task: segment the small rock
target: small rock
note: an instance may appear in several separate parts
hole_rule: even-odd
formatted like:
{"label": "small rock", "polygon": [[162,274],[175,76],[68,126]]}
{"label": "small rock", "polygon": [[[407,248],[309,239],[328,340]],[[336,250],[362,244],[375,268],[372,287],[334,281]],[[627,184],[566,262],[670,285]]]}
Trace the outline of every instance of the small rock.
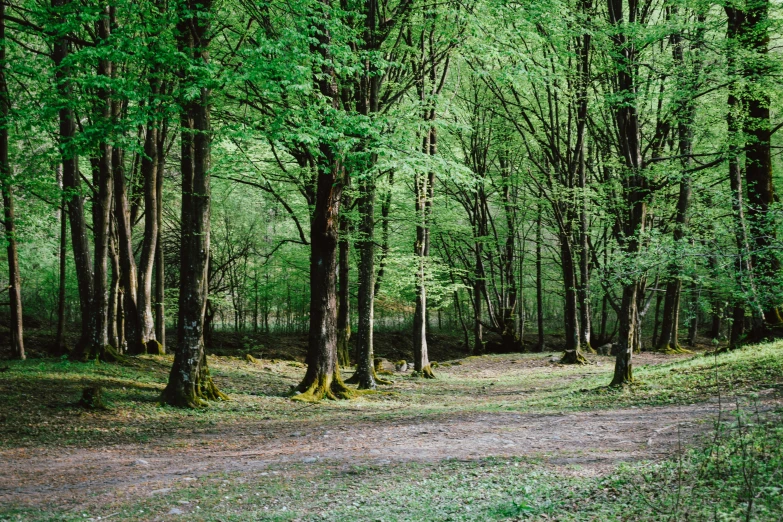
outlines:
{"label": "small rock", "polygon": [[164,494],[169,492],[173,489],[169,488],[161,488],[163,489],[154,490],[150,492],[151,495],[160,494]]}
{"label": "small rock", "polygon": [[190,502],[186,500],[179,500],[178,503],[181,504],[185,505],[190,504]]}
{"label": "small rock", "polygon": [[167,513],[170,515],[179,515],[184,514],[184,511],[181,509],[174,507]]}
{"label": "small rock", "polygon": [[149,466],[149,465],[148,461],[142,459],[138,459],[132,464],[139,466]]}
{"label": "small rock", "polygon": [[302,459],[302,462],[306,464],[314,463],[318,461],[318,458],[316,457],[306,457]]}

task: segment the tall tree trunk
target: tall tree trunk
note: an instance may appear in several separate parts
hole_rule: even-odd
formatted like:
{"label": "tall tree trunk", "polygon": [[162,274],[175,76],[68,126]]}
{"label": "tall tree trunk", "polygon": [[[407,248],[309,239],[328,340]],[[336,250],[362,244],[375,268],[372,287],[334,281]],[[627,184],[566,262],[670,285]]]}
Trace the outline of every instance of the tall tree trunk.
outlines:
{"label": "tall tree trunk", "polygon": [[160,345],[161,350],[165,353],[166,347],[165,314],[165,280],[164,259],[162,243],[163,227],[163,184],[166,158],[165,149],[165,143],[167,131],[167,122],[164,121],[158,134],[159,141],[158,146],[159,153],[158,158],[158,166],[156,180],[156,200],[157,236],[155,254],[155,337]]}
{"label": "tall tree trunk", "polygon": [[[67,206],[67,199],[63,193],[60,206],[60,232],[58,257],[59,263],[58,290],[57,327],[54,349],[54,355],[62,355],[68,351],[66,345],[64,336],[65,330],[66,296],[67,258],[67,227],[68,223]],[[56,175],[58,187],[62,190],[62,164],[58,163],[56,170]]]}
{"label": "tall tree trunk", "polygon": [[120,320],[120,311],[122,295],[120,288],[120,271],[121,273],[119,254],[117,248],[117,241],[114,231],[110,229],[109,257],[111,264],[111,278],[109,286],[109,294],[107,320],[108,324],[107,326],[109,343],[116,348],[119,353],[123,351],[123,339],[121,335]]}
{"label": "tall tree trunk", "polygon": [[374,206],[375,200],[375,182],[369,173],[368,178],[360,181],[359,211],[360,215],[358,243],[360,256],[359,265],[358,310],[359,320],[356,344],[357,362],[357,371],[351,382],[355,381],[360,389],[374,389],[377,384],[388,384],[389,382],[378,378],[375,372],[373,342],[375,271]]}
{"label": "tall tree trunk", "polygon": [[124,336],[121,337],[128,353],[132,355],[144,354],[144,346],[141,341],[137,300],[137,270],[132,241],[131,212],[129,206],[122,153],[121,149],[115,148],[113,152],[114,204],[114,213],[117,230],[117,249],[120,261],[120,282],[122,303],[121,304]]}
{"label": "tall tree trunk", "polygon": [[516,245],[515,243],[517,234],[516,225],[516,214],[514,202],[512,198],[512,190],[511,167],[505,153],[499,157],[503,184],[502,191],[504,213],[506,220],[506,231],[505,248],[503,257],[506,291],[503,314],[503,326],[502,339],[504,353],[521,351],[522,345],[518,334],[516,320],[518,316],[517,309],[519,305],[517,297],[517,286],[515,274]]}
{"label": "tall tree trunk", "polygon": [[[639,5],[635,2],[630,3],[627,18],[623,13],[623,0],[607,0],[609,22],[616,30],[611,36],[613,50],[619,58],[613,72],[615,83],[615,96],[623,103],[617,103],[613,108],[616,131],[619,139],[619,148],[624,164],[624,171],[622,175],[622,193],[626,207],[621,215],[618,240],[629,259],[636,259],[641,251],[641,240],[647,219],[647,200],[650,190],[645,174],[641,150],[639,120],[636,104],[637,88],[634,74],[637,55],[635,43],[624,28],[626,24],[633,25],[637,22]],[[632,365],[633,348],[637,345],[637,337],[642,333],[637,330],[637,296],[642,277],[637,275],[624,285],[619,322],[619,347],[616,358],[614,375],[611,386],[630,384],[633,380]]]}
{"label": "tall tree trunk", "polygon": [[[743,73],[748,86],[744,93],[746,114],[744,122],[745,142],[745,174],[747,185],[747,216],[750,234],[754,245],[752,261],[759,289],[770,289],[761,296],[765,323],[779,326],[783,319],[773,296],[779,288],[779,278],[781,266],[773,247],[776,241],[776,225],[771,207],[775,201],[771,148],[770,95],[762,79],[772,74],[769,56],[769,0],[747,0],[744,21],[740,26],[740,37],[746,52]],[[764,336],[764,332],[757,327],[753,337],[760,338]],[[756,322],[760,327],[764,323]]]}
{"label": "tall tree trunk", "polygon": [[[433,192],[434,172],[416,172],[416,203],[415,207],[418,221],[416,229],[416,239],[414,253],[417,260],[416,291],[416,300],[413,325],[413,344],[414,370],[422,377],[430,378],[434,377],[428,358],[427,336],[427,305],[426,282],[426,265],[430,247],[430,241],[429,226]],[[423,142],[423,152],[434,157],[437,150],[437,137],[435,128],[431,126],[426,132]],[[435,114],[432,110],[432,119],[426,119],[430,125]]]}
{"label": "tall tree trunk", "polygon": [[[94,185],[97,193],[93,195],[93,238],[94,242],[93,281],[92,286],[93,292],[89,354],[85,353],[77,354],[82,360],[85,356],[107,360],[115,360],[117,356],[116,348],[109,345],[108,330],[108,301],[109,297],[108,278],[108,261],[109,231],[113,191],[112,166],[112,147],[106,139],[113,119],[110,91],[107,87],[100,87],[97,92],[97,114],[96,121],[103,126],[103,139],[98,145],[97,166],[93,169],[94,177]],[[96,34],[101,45],[109,39],[110,31],[109,7],[102,9],[101,18],[95,22]],[[97,75],[108,81],[111,77],[112,64],[109,59],[102,57],[98,60]]]}
{"label": "tall tree trunk", "polygon": [[[729,87],[727,118],[728,146],[728,171],[732,196],[732,205],[735,234],[738,253],[735,270],[738,288],[732,303],[732,324],[728,348],[736,348],[742,344],[745,326],[746,304],[750,305],[754,330],[759,330],[764,321],[764,313],[757,296],[756,286],[750,252],[750,244],[748,236],[748,227],[746,221],[742,169],[740,165],[740,150],[739,139],[742,133],[743,95],[737,82],[733,82]],[[729,45],[727,60],[727,68],[730,76],[736,75],[738,67],[736,52],[737,41],[745,24],[745,14],[742,10],[731,7],[724,7],[728,17],[727,38]]]}
{"label": "tall tree trunk", "polygon": [[[141,345],[145,353],[156,354],[163,354],[162,347],[155,338],[155,322],[153,312],[153,295],[152,288],[154,264],[158,237],[158,218],[157,214],[158,204],[157,190],[158,164],[158,156],[162,151],[158,151],[158,122],[148,122],[146,129],[144,152],[141,162],[141,170],[144,183],[144,204],[145,208],[144,219],[145,225],[138,274],[138,308]],[[157,90],[157,86],[153,86],[153,93]]]}
{"label": "tall tree trunk", "polygon": [[538,341],[536,349],[539,352],[543,352],[545,348],[544,327],[543,292],[542,255],[542,205],[540,199],[537,205],[536,232],[536,251],[535,249],[536,258],[535,262],[536,268],[536,296],[537,318],[537,325]]}
{"label": "tall tree trunk", "polygon": [[[342,196],[343,200],[341,204],[343,211],[339,218],[339,241],[338,270],[339,280],[337,314],[337,346],[338,364],[343,367],[347,367],[350,363],[350,356],[349,343],[351,335],[350,312],[350,244],[349,235],[350,223],[346,213],[350,207],[350,196],[344,191]],[[350,178],[346,176],[345,185],[348,186]]]}
{"label": "tall tree trunk", "polygon": [[581,352],[578,318],[576,268],[574,254],[570,239],[571,234],[561,233],[560,238],[562,271],[563,275],[565,303],[564,310],[565,342],[565,350],[561,362],[565,364],[582,364],[586,362]]}
{"label": "tall tree trunk", "polygon": [[[683,245],[689,222],[689,210],[692,191],[690,169],[692,165],[693,141],[693,128],[695,116],[695,108],[692,92],[698,87],[698,78],[701,68],[698,55],[700,44],[700,33],[698,33],[693,44],[696,56],[691,71],[687,71],[684,54],[684,36],[679,32],[675,32],[671,37],[674,64],[681,73],[677,78],[678,90],[682,99],[677,100],[676,112],[678,139],[678,152],[682,159],[682,177],[680,182],[673,234],[674,244],[678,252],[674,255],[669,267],[671,278],[667,283],[661,334],[655,348],[666,353],[680,353],[687,352],[679,345],[679,327],[680,305],[682,290],[682,257],[679,252]],[[679,11],[675,5],[670,10],[675,17]]]}
{"label": "tall tree trunk", "polygon": [[[594,353],[591,343],[592,320],[590,302],[590,264],[587,180],[587,166],[586,162],[587,142],[588,91],[590,84],[590,62],[591,34],[587,31],[581,36],[578,47],[579,60],[578,71],[577,129],[578,134],[575,154],[577,158],[577,178],[580,196],[579,221],[579,262],[580,282],[578,292],[580,316],[580,328],[579,333],[581,350]],[[582,14],[587,21],[592,5],[590,0],[581,0],[580,7]]]}
{"label": "tall tree trunk", "polygon": [[[52,56],[55,66],[55,87],[62,104],[58,112],[59,124],[58,138],[61,155],[63,174],[63,188],[68,206],[68,215],[71,227],[71,240],[77,277],[81,322],[80,338],[71,354],[72,358],[80,359],[91,340],[91,326],[93,322],[93,270],[87,228],[85,219],[84,202],[78,165],[78,151],[75,146],[76,124],[74,114],[71,107],[72,97],[70,82],[71,71],[68,62],[70,44],[66,34],[61,34],[54,43]],[[71,0],[52,0],[52,7],[60,11],[71,5]],[[58,22],[64,24],[62,17]]]}
{"label": "tall tree trunk", "polygon": [[12,353],[19,359],[25,360],[23,328],[23,316],[21,294],[21,282],[17,250],[12,177],[9,159],[9,123],[10,103],[8,87],[5,75],[6,60],[5,37],[5,4],[0,4],[0,185],[2,192],[4,209],[3,220],[7,245],[9,280],[9,297],[11,312],[11,325],[10,323]]}
{"label": "tall tree trunk", "polygon": [[217,389],[209,373],[204,342],[205,314],[208,298],[210,235],[210,148],[211,136],[210,113],[210,92],[192,72],[194,67],[207,67],[209,63],[210,12],[212,8],[212,0],[187,0],[180,8],[177,30],[178,49],[189,58],[190,64],[184,62],[180,71],[183,90],[192,85],[200,88],[199,97],[182,101],[181,118],[181,169],[182,173],[181,254],[178,329],[178,344],[168,382],[162,394],[162,401],[173,406],[194,408],[202,405],[204,400],[224,400],[228,397]]}
{"label": "tall tree trunk", "polygon": [[[318,401],[326,397],[334,399],[351,397],[353,393],[341,380],[337,358],[337,297],[336,280],[339,215],[345,172],[345,167],[330,143],[321,142],[319,146],[320,156],[317,161],[315,202],[311,223],[310,296],[310,321],[308,338],[307,371],[297,390],[299,394],[294,398],[305,401]],[[318,74],[314,75],[313,82],[319,92],[331,105],[330,110],[338,110],[340,106],[340,96],[331,51],[331,34],[321,18],[312,20],[316,29],[310,52],[319,56],[320,62]],[[322,7],[327,10],[331,7],[330,0],[321,0]]]}

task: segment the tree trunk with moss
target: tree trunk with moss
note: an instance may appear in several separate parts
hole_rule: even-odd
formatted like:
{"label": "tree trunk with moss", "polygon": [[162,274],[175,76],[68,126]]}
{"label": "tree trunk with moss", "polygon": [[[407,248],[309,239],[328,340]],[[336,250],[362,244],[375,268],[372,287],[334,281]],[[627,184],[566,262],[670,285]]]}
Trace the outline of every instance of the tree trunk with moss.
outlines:
{"label": "tree trunk with moss", "polygon": [[[308,339],[307,371],[302,382],[298,385],[295,399],[315,402],[325,398],[334,399],[350,398],[354,392],[345,386],[340,376],[337,354],[337,251],[338,247],[340,204],[342,199],[345,170],[342,160],[333,148],[335,144],[321,142],[319,146],[315,187],[315,204],[311,220],[310,293],[310,319]],[[330,49],[331,33],[317,17],[314,21],[316,29],[310,52],[319,55],[320,63],[318,74],[313,78],[316,89],[331,106],[328,110],[337,110],[341,107],[340,93]],[[325,10],[332,6],[328,0],[321,0]]]}
{"label": "tree trunk with moss", "polygon": [[204,401],[228,399],[213,383],[208,368],[204,342],[204,322],[208,291],[208,270],[210,243],[210,90],[201,84],[193,69],[209,66],[209,12],[212,7],[211,0],[189,0],[180,7],[177,35],[179,50],[189,58],[190,64],[183,64],[180,74],[183,89],[190,85],[199,88],[199,96],[195,99],[183,101],[181,117],[181,168],[182,174],[181,253],[177,349],[167,385],[162,394],[162,401],[173,406],[195,408],[203,405]]}
{"label": "tree trunk with moss", "polygon": [[[611,36],[613,51],[618,58],[613,71],[614,93],[617,100],[633,100],[633,102],[616,102],[613,108],[614,124],[618,140],[617,147],[623,160],[622,193],[625,206],[618,216],[617,239],[628,259],[635,261],[639,257],[647,216],[647,204],[651,189],[645,172],[642,154],[639,118],[636,105],[637,89],[634,64],[638,54],[633,35],[629,36],[624,28],[627,24],[636,22],[639,18],[639,4],[630,5],[627,15],[623,13],[623,0],[607,0],[609,22],[614,30]],[[616,356],[614,377],[611,384],[615,386],[629,384],[633,381],[632,358],[634,348],[640,344],[639,340],[637,298],[642,278],[641,274],[631,276],[631,281],[624,284],[622,301],[619,313],[619,349]]]}

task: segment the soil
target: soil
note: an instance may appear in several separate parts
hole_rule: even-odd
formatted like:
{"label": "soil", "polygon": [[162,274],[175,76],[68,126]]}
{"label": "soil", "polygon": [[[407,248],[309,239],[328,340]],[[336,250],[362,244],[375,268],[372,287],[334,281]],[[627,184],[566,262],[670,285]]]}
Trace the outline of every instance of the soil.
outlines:
{"label": "soil", "polygon": [[[327,426],[313,419],[249,420],[238,425],[218,426],[205,433],[184,432],[143,444],[124,444],[102,447],[27,447],[0,450],[0,504],[39,506],[50,505],[75,509],[113,499],[141,497],[180,486],[193,478],[222,472],[253,471],[279,465],[308,464],[339,468],[359,464],[389,465],[410,462],[435,462],[447,459],[471,460],[491,456],[533,458],[556,472],[586,476],[600,476],[611,472],[618,463],[660,459],[676,452],[681,446],[693,444],[710,431],[720,412],[718,399],[697,404],[586,411],[562,414],[545,414],[505,412],[399,416],[395,418],[369,418],[349,415]],[[490,376],[501,366],[507,367],[510,361],[493,358],[475,358],[448,369],[456,373],[469,371],[475,376]],[[783,406],[783,397],[772,388],[759,394],[758,409],[766,411]],[[671,362],[673,357],[642,353],[644,364]],[[549,363],[541,357],[523,361],[540,368]],[[513,393],[536,393],[536,388],[522,386]]]}

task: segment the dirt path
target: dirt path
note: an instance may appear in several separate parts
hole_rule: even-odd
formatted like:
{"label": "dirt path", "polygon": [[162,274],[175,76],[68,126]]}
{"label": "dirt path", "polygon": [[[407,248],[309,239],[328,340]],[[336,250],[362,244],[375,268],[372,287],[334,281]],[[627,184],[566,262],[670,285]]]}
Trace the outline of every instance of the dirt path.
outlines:
{"label": "dirt path", "polygon": [[[363,463],[383,465],[409,461],[437,461],[450,458],[469,459],[490,456],[536,457],[561,472],[583,475],[598,475],[607,472],[619,462],[654,459],[673,453],[679,445],[691,443],[710,430],[718,412],[717,400],[699,404],[578,412],[570,414],[522,414],[506,413],[446,416],[437,418],[413,417],[391,421],[349,421],[325,428],[306,421],[250,424],[169,440],[164,444],[139,444],[97,448],[64,449],[60,448],[11,449],[0,451],[0,503],[71,506],[117,495],[135,497],[165,492],[201,475],[224,472],[261,470],[273,464],[300,463],[316,466],[342,466]],[[782,404],[783,399],[771,390],[761,395],[760,408],[766,411]]]}

